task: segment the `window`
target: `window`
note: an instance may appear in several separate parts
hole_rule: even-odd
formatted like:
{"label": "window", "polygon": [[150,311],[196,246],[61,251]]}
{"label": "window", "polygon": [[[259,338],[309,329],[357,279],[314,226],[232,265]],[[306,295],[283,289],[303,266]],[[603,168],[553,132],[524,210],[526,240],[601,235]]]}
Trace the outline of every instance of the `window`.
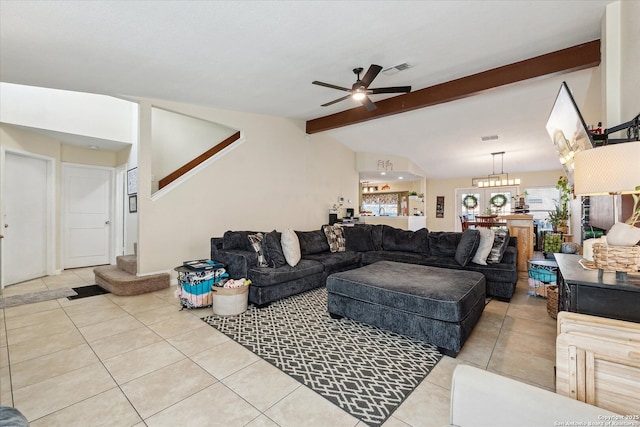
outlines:
{"label": "window", "polygon": [[529,205],[529,214],[534,216],[534,221],[536,220],[540,223],[544,223],[548,216],[548,212],[555,209],[555,203],[558,202],[560,195],[559,190],[554,187],[534,187],[526,189],[527,194],[525,200],[527,205]]}
{"label": "window", "polygon": [[388,193],[384,194],[363,194],[362,199],[362,211],[366,211],[371,212],[371,215],[380,216],[398,216],[399,208],[399,197],[400,193]]}

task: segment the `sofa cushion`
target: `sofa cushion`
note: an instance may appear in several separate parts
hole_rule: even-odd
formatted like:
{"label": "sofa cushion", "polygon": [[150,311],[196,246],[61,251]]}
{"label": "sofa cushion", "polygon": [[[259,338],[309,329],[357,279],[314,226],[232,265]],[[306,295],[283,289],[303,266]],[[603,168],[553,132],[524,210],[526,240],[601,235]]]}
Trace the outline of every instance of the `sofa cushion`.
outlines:
{"label": "sofa cushion", "polygon": [[372,237],[372,227],[366,224],[342,227],[345,240],[346,251],[352,251],[363,252],[375,250]]}
{"label": "sofa cushion", "polygon": [[402,230],[394,227],[385,226],[383,229],[382,242],[383,249],[387,251],[400,251],[427,254],[429,253],[428,230],[425,228],[415,231]]}
{"label": "sofa cushion", "polygon": [[429,235],[429,253],[434,256],[441,257],[454,257],[459,243],[463,233],[457,232],[431,232]]}
{"label": "sofa cushion", "polygon": [[472,260],[475,263],[481,265],[487,265],[486,260],[493,246],[494,238],[494,230],[486,228],[482,228],[478,230],[480,233],[480,243],[478,248]]}
{"label": "sofa cushion", "polygon": [[318,253],[327,252],[329,251],[329,245],[326,236],[322,230],[317,230],[313,231],[295,231],[299,241],[302,256]]}
{"label": "sofa cushion", "polygon": [[252,249],[257,253],[258,259],[258,265],[262,267],[268,266],[266,259],[263,252],[261,243],[263,239],[264,235],[263,233],[258,233],[254,234],[249,234],[248,238],[251,244]]}
{"label": "sofa cushion", "polygon": [[281,243],[284,256],[289,266],[294,267],[298,264],[301,259],[301,254],[299,241],[297,235],[293,229],[285,229],[281,235]]}
{"label": "sofa cushion", "polygon": [[287,265],[281,244],[281,234],[275,230],[264,235],[262,242],[262,248],[266,263],[269,267],[276,268]]}
{"label": "sofa cushion", "polygon": [[248,236],[252,234],[258,234],[254,231],[226,231],[223,236],[223,245],[222,249],[227,250],[232,249],[236,249],[250,251],[254,251],[249,240]]}
{"label": "sofa cushion", "polygon": [[359,252],[351,251],[346,251],[344,252],[340,252],[308,255],[304,258],[319,262],[324,265],[324,270],[326,274],[358,267],[360,263],[361,255]]}
{"label": "sofa cushion", "polygon": [[494,232],[494,240],[491,251],[486,260],[487,264],[493,264],[500,263],[506,249],[509,244],[510,237],[508,229],[495,229]]}
{"label": "sofa cushion", "polygon": [[305,277],[323,272],[324,268],[322,264],[316,261],[304,259],[299,261],[295,267],[287,265],[277,268],[266,268],[254,267],[248,270],[248,277],[252,282],[252,286],[267,286],[278,285],[296,280],[304,279]]}
{"label": "sofa cushion", "polygon": [[466,266],[472,259],[475,254],[480,242],[480,231],[473,229],[468,229],[463,232],[454,257],[457,262],[462,266]]}
{"label": "sofa cushion", "polygon": [[387,261],[402,262],[412,264],[424,264],[428,256],[412,252],[394,251],[389,251],[382,250],[378,251],[371,251],[362,253],[362,264],[366,265],[381,261]]}
{"label": "sofa cushion", "polygon": [[330,252],[345,252],[346,248],[345,240],[342,228],[340,225],[323,225],[323,231],[326,236],[327,241],[329,246]]}
{"label": "sofa cushion", "polygon": [[382,225],[371,225],[371,229],[372,229],[371,233],[374,249],[374,250],[378,251],[383,249],[382,244],[383,229],[388,226]]}

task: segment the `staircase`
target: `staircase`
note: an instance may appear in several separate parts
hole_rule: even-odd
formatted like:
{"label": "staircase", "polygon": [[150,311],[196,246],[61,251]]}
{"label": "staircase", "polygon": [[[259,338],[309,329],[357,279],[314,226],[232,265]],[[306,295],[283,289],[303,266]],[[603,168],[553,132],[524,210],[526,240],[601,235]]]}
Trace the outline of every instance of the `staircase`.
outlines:
{"label": "staircase", "polygon": [[128,296],[133,295],[137,295],[170,287],[170,273],[164,273],[142,276],[137,276],[137,254],[119,256],[116,259],[116,265],[109,265],[96,267],[93,271],[95,276],[96,284],[115,295]]}

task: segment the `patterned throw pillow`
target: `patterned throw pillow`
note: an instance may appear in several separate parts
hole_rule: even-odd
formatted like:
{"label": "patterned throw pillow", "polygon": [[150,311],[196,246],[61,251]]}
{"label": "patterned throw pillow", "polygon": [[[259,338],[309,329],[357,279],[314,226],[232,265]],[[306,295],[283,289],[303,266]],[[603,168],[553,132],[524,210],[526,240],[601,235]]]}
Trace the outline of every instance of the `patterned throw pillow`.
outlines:
{"label": "patterned throw pillow", "polygon": [[510,238],[509,229],[496,229],[494,232],[494,240],[491,251],[487,258],[486,262],[489,264],[495,264],[500,263],[508,245]]}
{"label": "patterned throw pillow", "polygon": [[327,239],[331,252],[344,252],[346,249],[346,243],[342,227],[338,225],[331,226],[323,226],[323,230]]}
{"label": "patterned throw pillow", "polygon": [[252,234],[248,235],[248,239],[253,249],[258,255],[258,265],[261,267],[267,267],[268,265],[262,249],[262,245],[261,243],[264,237],[263,233]]}

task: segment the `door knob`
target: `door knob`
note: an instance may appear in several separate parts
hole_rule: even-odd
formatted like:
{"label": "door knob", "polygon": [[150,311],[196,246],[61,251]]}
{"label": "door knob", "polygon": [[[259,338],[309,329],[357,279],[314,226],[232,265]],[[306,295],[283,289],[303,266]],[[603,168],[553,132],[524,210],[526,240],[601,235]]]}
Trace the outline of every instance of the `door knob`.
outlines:
{"label": "door knob", "polygon": [[106,220],[108,221],[105,221],[105,224],[108,225],[110,224],[110,221]]}
{"label": "door knob", "polygon": [[4,228],[8,228],[9,227],[8,224],[4,224]]}

